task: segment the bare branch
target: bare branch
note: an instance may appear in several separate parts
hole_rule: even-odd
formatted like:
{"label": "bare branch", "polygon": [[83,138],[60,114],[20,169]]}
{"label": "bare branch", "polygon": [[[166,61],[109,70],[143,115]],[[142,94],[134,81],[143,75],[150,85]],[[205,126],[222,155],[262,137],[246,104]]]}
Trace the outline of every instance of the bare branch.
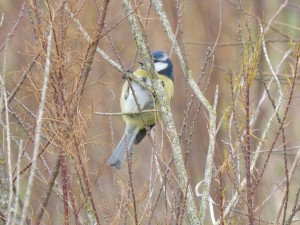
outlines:
{"label": "bare branch", "polygon": [[40,101],[37,120],[36,125],[35,135],[34,142],[34,147],[32,159],[32,164],[28,181],[25,195],[20,224],[23,225],[25,222],[26,217],[30,198],[32,192],[31,191],[33,185],[36,169],[37,163],[37,159],[40,142],[41,134],[42,123],[44,111],[45,102],[46,98],[47,88],[49,76],[50,71],[51,59],[50,60],[52,45],[52,37],[53,33],[52,24],[50,24],[49,27],[49,34],[47,40],[47,52],[45,65],[44,78],[42,90],[41,100]]}

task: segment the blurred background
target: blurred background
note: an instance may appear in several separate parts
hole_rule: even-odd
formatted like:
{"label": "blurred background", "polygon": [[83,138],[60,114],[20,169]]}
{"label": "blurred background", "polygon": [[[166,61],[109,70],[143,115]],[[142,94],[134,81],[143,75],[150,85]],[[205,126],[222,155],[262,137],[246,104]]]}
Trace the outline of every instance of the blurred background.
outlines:
{"label": "blurred background", "polygon": [[[242,69],[245,50],[250,42],[256,43],[259,32],[259,24],[261,20],[264,28],[272,21],[265,35],[266,45],[271,63],[275,69],[292,45],[292,41],[300,42],[300,4],[298,0],[260,0],[244,1],[222,0],[200,1],[196,0],[180,1],[172,0],[163,2],[166,13],[180,45],[186,61],[202,91],[205,91],[207,98],[212,104],[217,85],[219,89],[217,113],[218,132],[215,153],[215,171],[219,170],[224,164],[229,147],[228,132],[228,122],[226,118],[226,110],[232,103],[228,73],[237,77]],[[106,161],[124,133],[124,122],[120,116],[110,116],[94,115],[95,112],[107,113],[120,112],[119,98],[124,80],[121,73],[109,65],[100,55],[96,53],[79,108],[82,119],[79,123],[83,127],[84,149],[84,159],[100,219],[103,223],[121,224],[120,220],[113,219],[118,212],[118,190],[124,190],[125,196],[128,188],[128,169],[126,165],[119,172],[106,165]],[[158,16],[148,0],[132,2],[139,6],[135,14],[145,25],[146,36],[152,50],[162,50],[168,53],[174,64],[175,80],[175,91],[171,107],[177,130],[180,136],[182,150],[186,158],[186,167],[189,177],[189,182],[193,190],[198,183],[203,180],[208,146],[208,114],[203,106],[199,107],[197,99],[193,100],[193,104],[187,116],[187,110],[192,93],[180,68],[178,61]],[[34,14],[30,4],[26,4],[22,18],[7,45],[7,50],[0,52],[0,71],[3,71],[3,62],[6,56],[6,69],[4,74],[7,92],[11,92],[37,51],[37,35],[33,28]],[[101,38],[98,46],[111,58],[119,63],[126,69],[134,70],[138,68],[139,55],[136,56],[137,47],[123,9],[121,1],[111,0],[105,17],[105,29],[110,31]],[[273,148],[278,150],[272,154],[261,181],[255,190],[256,217],[264,221],[274,221],[284,186],[280,186],[285,176],[285,166],[282,148],[282,139],[281,134]],[[138,216],[142,215],[147,204],[151,180],[157,173],[152,147],[148,137],[138,145],[134,146],[132,176],[138,207]],[[81,66],[88,43],[74,24],[70,22],[66,31],[65,55],[66,79],[67,92],[72,90],[80,73]],[[299,102],[299,82],[297,81],[285,126],[286,144],[288,148],[287,167],[291,167],[300,144],[298,108]],[[15,97],[33,113],[37,113],[39,97],[34,90],[40,89],[39,82],[43,77],[41,70],[43,61],[39,61],[32,71]],[[72,11],[77,13],[77,18],[90,35],[94,35],[97,19],[102,1],[69,1],[68,4]],[[167,195],[176,202],[176,171],[172,165],[167,187],[159,201],[150,224],[172,224],[172,214],[166,207]],[[22,7],[23,0],[1,0],[0,5],[0,16],[4,15],[3,23],[0,34],[0,45],[2,45],[13,28]],[[251,113],[253,113],[265,89],[261,77],[267,82],[272,78],[272,74],[262,54],[258,66],[261,75],[257,75],[252,83],[250,92],[251,104]],[[273,110],[271,102],[266,100],[261,106],[257,119],[251,128],[252,141],[251,146],[254,151]],[[288,102],[295,59],[291,52],[278,71],[284,94],[284,104],[280,112],[281,117]],[[56,194],[52,194],[41,224],[61,224],[63,220],[63,203]],[[49,175],[39,160],[38,165],[40,173],[36,175],[30,209],[32,214],[39,207],[41,196],[45,191],[46,186],[40,176],[44,175],[46,180]],[[157,144],[159,154],[165,162],[169,162],[172,152],[170,144],[161,124],[157,124],[152,134]],[[225,172],[223,178],[223,202],[230,201],[234,187],[231,176]],[[19,140],[28,141],[28,135],[20,126],[17,120],[11,115],[11,133]],[[29,126],[34,126],[33,119],[15,99],[10,105]],[[288,216],[293,205],[300,179],[300,174],[297,170],[290,185],[290,203],[288,207]],[[268,150],[277,132],[279,124],[274,120],[262,150]],[[43,155],[49,167],[53,167],[57,151],[54,145],[46,149]],[[243,211],[246,207],[238,206],[231,221],[236,224],[244,224],[247,220]],[[220,187],[216,177],[211,188],[211,195],[216,203],[220,203]],[[49,2],[57,22],[55,29],[59,29],[61,20],[58,16],[60,1]],[[237,119],[239,126],[243,126],[244,109],[242,104],[237,104]],[[48,17],[47,2],[40,1],[42,18]],[[75,197],[81,199],[77,181],[73,176]],[[262,153],[257,166],[257,172],[261,169],[267,154]],[[21,195],[25,189],[27,173],[21,176]],[[13,166],[17,159],[18,146],[13,143]],[[159,195],[159,180],[155,184],[153,198]],[[270,92],[274,99],[279,98],[276,89],[271,87]],[[32,152],[32,144],[25,144],[29,157]],[[26,166],[30,160],[24,156],[21,167]],[[133,215],[131,199],[128,206],[129,214]],[[218,206],[214,212],[217,218],[221,214]],[[127,219],[127,224],[135,224],[130,216]],[[74,169],[71,162],[69,169],[72,175]],[[71,148],[67,150],[71,155],[76,154]],[[208,212],[207,225],[212,223]],[[57,186],[61,185],[61,178],[57,178]],[[86,215],[81,209],[80,214],[85,219]],[[141,219],[141,224],[146,223],[146,217]],[[43,23],[43,30],[46,31],[47,24]],[[240,146],[235,146],[241,155]],[[266,203],[261,203],[271,195]],[[285,1],[283,9],[278,11]]]}

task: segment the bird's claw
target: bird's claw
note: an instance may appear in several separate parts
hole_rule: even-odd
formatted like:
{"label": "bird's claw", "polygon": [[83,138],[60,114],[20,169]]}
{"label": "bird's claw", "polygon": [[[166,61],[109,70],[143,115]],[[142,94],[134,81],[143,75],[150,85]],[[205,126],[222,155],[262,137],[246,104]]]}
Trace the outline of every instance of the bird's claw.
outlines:
{"label": "bird's claw", "polygon": [[129,78],[128,74],[132,74],[133,73],[132,70],[128,69],[125,69],[125,73],[123,74],[122,79],[126,79]]}

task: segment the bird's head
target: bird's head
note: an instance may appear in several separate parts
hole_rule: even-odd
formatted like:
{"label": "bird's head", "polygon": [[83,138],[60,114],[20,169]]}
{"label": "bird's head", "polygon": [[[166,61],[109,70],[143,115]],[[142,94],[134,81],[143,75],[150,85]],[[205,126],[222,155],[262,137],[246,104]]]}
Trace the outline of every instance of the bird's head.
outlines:
{"label": "bird's head", "polygon": [[173,72],[173,65],[167,54],[165,52],[157,50],[156,50],[152,52],[152,55],[154,63],[155,69],[159,74],[164,75],[168,77],[172,80],[174,79]]}
{"label": "bird's head", "polygon": [[[155,69],[159,74],[167,76],[169,78],[173,81],[174,80],[173,71],[173,65],[167,54],[164,51],[156,50],[152,52],[153,62],[154,60],[154,65]],[[141,66],[144,70],[142,62],[141,65]]]}

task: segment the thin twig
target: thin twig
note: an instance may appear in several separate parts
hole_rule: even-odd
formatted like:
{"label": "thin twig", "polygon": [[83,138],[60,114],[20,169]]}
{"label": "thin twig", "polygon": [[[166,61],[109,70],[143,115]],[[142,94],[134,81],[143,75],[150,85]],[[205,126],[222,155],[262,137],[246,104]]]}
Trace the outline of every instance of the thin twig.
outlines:
{"label": "thin twig", "polygon": [[[12,101],[24,82],[33,66],[34,66],[40,55],[40,53],[39,54],[38,52],[32,61],[28,66],[24,72],[13,90],[10,94],[8,98],[8,104]],[[2,113],[5,109],[5,108],[4,106],[1,111]]]}
{"label": "thin twig", "polygon": [[56,160],[55,165],[53,169],[52,173],[49,179],[47,189],[43,195],[41,199],[43,200],[40,206],[35,215],[34,221],[34,225],[39,225],[41,221],[43,215],[45,211],[45,209],[48,203],[50,196],[52,192],[53,187],[55,183],[55,181],[59,172],[59,170],[61,162],[59,158],[59,156]]}
{"label": "thin twig", "polygon": [[151,109],[153,110],[142,110],[139,112],[127,112],[129,113],[124,112],[116,113],[108,113],[96,112],[93,114],[104,116],[117,116],[132,115],[138,115],[142,113],[153,112],[160,112],[162,111],[155,109]]}
{"label": "thin twig", "polygon": [[51,62],[50,58],[51,54],[52,34],[53,34],[52,24],[50,24],[49,27],[49,34],[47,40],[47,50],[45,68],[44,74],[44,78],[42,90],[42,94],[39,106],[38,115],[36,124],[36,128],[34,142],[34,147],[32,159],[32,164],[25,195],[24,199],[24,203],[21,218],[20,225],[23,225],[25,221],[27,214],[28,207],[32,189],[35,174],[36,170],[37,159],[38,151],[40,143],[41,133],[42,122],[43,116],[46,97],[48,78],[49,80],[50,66]]}
{"label": "thin twig", "polygon": [[[7,38],[3,44],[2,44],[0,48],[0,52],[4,49],[7,43],[14,34],[20,22],[22,17],[23,17],[25,5],[26,1],[24,0],[19,14],[17,20],[14,25],[12,29],[8,34]],[[2,18],[3,20],[3,15]],[[1,21],[3,21],[2,19]]]}

